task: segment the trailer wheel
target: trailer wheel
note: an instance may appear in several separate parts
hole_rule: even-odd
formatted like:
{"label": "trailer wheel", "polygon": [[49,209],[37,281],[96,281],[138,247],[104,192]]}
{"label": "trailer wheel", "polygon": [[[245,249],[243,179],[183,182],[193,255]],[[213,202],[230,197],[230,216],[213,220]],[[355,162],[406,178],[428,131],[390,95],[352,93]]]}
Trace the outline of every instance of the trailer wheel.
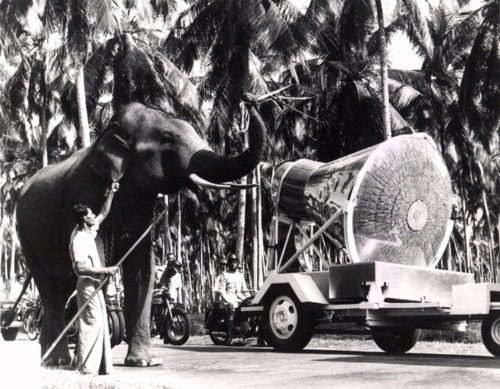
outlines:
{"label": "trailer wheel", "polygon": [[482,320],[481,333],[483,342],[485,346],[490,353],[496,357],[500,357],[500,316],[489,316]]}
{"label": "trailer wheel", "polygon": [[374,341],[379,348],[389,354],[402,354],[412,349],[418,341],[421,332],[419,329],[407,328],[371,328],[372,336]]}
{"label": "trailer wheel", "polygon": [[264,337],[266,342],[276,350],[282,352],[294,352],[302,350],[309,342],[312,336],[312,322],[306,308],[300,304],[293,292],[287,291],[283,293],[276,293],[274,298],[271,299],[271,303],[266,306],[265,313],[265,333]]}

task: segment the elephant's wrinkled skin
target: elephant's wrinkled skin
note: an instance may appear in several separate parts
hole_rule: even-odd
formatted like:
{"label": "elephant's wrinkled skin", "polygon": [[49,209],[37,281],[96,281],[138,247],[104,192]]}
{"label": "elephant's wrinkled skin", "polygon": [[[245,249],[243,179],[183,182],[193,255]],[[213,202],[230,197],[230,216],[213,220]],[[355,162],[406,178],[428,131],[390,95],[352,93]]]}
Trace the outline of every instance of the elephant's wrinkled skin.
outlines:
{"label": "elephant's wrinkled skin", "polygon": [[[116,194],[110,214],[100,227],[96,240],[102,262],[109,266],[117,262],[129,249],[152,221],[155,199],[158,193],[172,194],[193,182],[206,184],[205,180],[218,183],[234,180],[247,174],[258,164],[265,147],[265,127],[255,107],[250,107],[250,147],[240,155],[231,157],[220,156],[213,152],[187,122],[170,118],[159,110],[132,102],[120,110],[112,124],[103,132],[91,147],[79,151],[63,162],[41,169],[23,187],[17,207],[18,224],[21,243],[28,267],[34,278],[42,298],[45,309],[44,321],[40,341],[43,355],[65,326],[64,305],[77,284],[68,249],[71,232],[75,225],[71,217],[72,208],[77,203],[88,204],[96,213],[103,204],[105,191],[113,180],[119,179],[120,189]],[[151,350],[149,323],[154,262],[150,254],[150,238],[145,238],[123,263],[126,329],[129,347],[125,361],[126,365],[147,366],[163,363]],[[71,362],[67,341],[64,336],[48,358],[48,363],[65,364]]]}

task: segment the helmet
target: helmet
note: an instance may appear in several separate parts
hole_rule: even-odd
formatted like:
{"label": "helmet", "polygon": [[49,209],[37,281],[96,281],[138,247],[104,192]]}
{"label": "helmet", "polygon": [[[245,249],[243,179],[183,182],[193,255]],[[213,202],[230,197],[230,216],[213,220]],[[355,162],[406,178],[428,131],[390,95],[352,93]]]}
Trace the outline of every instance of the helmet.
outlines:
{"label": "helmet", "polygon": [[180,262],[176,260],[172,260],[168,263],[168,267],[171,268],[176,269],[174,270],[180,271],[180,270],[182,266]]}
{"label": "helmet", "polygon": [[230,254],[228,257],[227,263],[230,264],[228,263],[235,262],[239,262],[239,261],[236,255],[234,254]]}

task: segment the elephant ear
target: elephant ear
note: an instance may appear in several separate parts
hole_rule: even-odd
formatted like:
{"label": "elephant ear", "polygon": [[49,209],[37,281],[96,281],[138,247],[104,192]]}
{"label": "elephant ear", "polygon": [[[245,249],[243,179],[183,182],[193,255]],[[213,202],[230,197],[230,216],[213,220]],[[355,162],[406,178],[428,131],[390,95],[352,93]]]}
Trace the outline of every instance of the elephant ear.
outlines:
{"label": "elephant ear", "polygon": [[128,167],[130,150],[130,146],[125,132],[117,123],[112,123],[103,131],[97,139],[94,145],[91,167],[94,173],[106,179],[113,181],[118,181],[123,175]]}

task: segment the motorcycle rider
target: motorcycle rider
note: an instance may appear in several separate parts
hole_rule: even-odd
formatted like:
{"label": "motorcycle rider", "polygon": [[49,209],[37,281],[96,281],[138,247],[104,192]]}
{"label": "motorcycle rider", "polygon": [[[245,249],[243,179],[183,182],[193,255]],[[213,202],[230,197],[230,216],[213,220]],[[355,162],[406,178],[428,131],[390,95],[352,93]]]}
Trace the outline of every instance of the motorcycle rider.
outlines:
{"label": "motorcycle rider", "polygon": [[[163,290],[163,295],[171,302],[180,302],[179,293],[182,288],[182,278],[180,272],[182,266],[180,262],[176,260],[174,254],[168,252],[167,257],[168,263],[159,281],[158,286],[160,288]],[[168,344],[168,340],[165,336],[166,326],[167,322],[166,315],[163,319],[160,330],[160,339],[164,338],[163,339],[164,344]]]}
{"label": "motorcycle rider", "polygon": [[215,294],[215,301],[220,301],[220,292],[219,288],[220,280],[222,276],[223,272],[225,272],[227,269],[227,260],[223,258],[220,262],[221,273],[216,277],[213,290]]}
{"label": "motorcycle rider", "polygon": [[176,260],[174,255],[170,252],[167,256],[168,263],[166,268],[161,277],[159,282],[159,286],[165,288],[165,293],[167,297],[170,301],[177,302],[180,289],[182,288],[182,280],[180,272],[182,266],[180,262]]}
{"label": "motorcycle rider", "polygon": [[243,274],[237,270],[239,261],[235,254],[230,254],[227,261],[228,269],[222,273],[219,280],[218,289],[221,296],[221,300],[225,307],[227,317],[226,322],[226,338],[225,345],[231,345],[231,333],[233,325],[235,310],[238,306],[245,298],[250,296]]}

